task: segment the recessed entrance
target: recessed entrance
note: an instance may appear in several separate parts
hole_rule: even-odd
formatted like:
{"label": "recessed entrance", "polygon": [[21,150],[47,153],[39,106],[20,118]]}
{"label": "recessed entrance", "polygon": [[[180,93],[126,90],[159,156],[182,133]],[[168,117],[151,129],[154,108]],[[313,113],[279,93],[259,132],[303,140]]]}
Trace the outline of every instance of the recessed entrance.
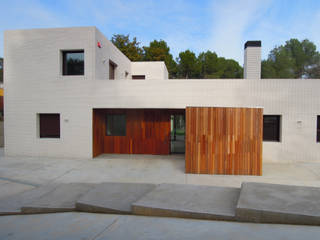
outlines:
{"label": "recessed entrance", "polygon": [[175,114],[171,115],[170,119],[171,129],[170,148],[170,152],[173,153],[179,153],[184,154],[185,152],[185,114],[180,114],[182,113],[178,114]]}
{"label": "recessed entrance", "polygon": [[[184,152],[184,109],[93,109],[93,158],[103,153],[137,154],[146,154],[167,155],[171,153],[171,140],[173,136],[173,148],[174,152]],[[171,115],[175,119],[176,123],[174,128],[172,128],[173,132],[171,130]]]}

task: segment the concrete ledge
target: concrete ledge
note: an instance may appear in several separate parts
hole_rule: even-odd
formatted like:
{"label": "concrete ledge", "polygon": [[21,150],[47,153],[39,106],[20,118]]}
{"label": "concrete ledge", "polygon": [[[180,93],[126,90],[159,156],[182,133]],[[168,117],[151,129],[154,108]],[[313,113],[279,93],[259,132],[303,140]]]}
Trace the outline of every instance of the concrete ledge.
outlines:
{"label": "concrete ledge", "polygon": [[172,184],[161,184],[132,205],[133,213],[138,215],[155,216],[190,218],[201,219],[224,220],[235,220],[235,211],[240,189],[236,188],[188,185]]}
{"label": "concrete ledge", "polygon": [[282,185],[261,183],[243,183],[236,211],[236,218],[240,221],[264,223],[302,224],[307,225],[320,225],[320,188],[297,186]]}
{"label": "concrete ledge", "polygon": [[21,208],[21,212],[30,214],[39,213],[47,213],[64,212],[75,211],[76,209],[75,204],[78,199],[84,194],[90,190],[95,184],[79,183],[70,183],[68,184],[61,184],[46,194],[45,194],[31,202],[27,204],[24,204]]}
{"label": "concrete ledge", "polygon": [[76,208],[78,211],[98,213],[107,213],[128,214],[132,214],[131,207],[132,203],[136,201],[148,192],[155,188],[157,186],[153,184],[133,183],[102,183],[99,184],[88,192],[76,202]]}
{"label": "concrete ledge", "polygon": [[39,198],[46,194],[47,194],[55,189],[58,185],[56,184],[52,184],[44,186],[33,188],[35,189],[30,190],[7,197],[3,198],[0,199],[0,215],[7,215],[22,214],[21,209],[23,206],[29,204]]}

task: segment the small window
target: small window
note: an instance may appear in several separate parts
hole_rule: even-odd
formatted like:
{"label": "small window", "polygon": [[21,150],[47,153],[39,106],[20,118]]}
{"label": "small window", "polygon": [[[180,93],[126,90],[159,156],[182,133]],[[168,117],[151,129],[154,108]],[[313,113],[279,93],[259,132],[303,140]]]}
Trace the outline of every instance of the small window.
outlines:
{"label": "small window", "polygon": [[115,78],[115,71],[117,66],[118,65],[113,62],[114,61],[109,60],[109,80],[114,80]]}
{"label": "small window", "polygon": [[63,51],[63,75],[84,75],[84,50],[79,50],[77,51]]}
{"label": "small window", "polygon": [[135,80],[144,80],[145,79],[145,75],[132,75],[132,79]]}
{"label": "small window", "polygon": [[317,116],[317,142],[320,142],[320,116]]}
{"label": "small window", "polygon": [[264,115],[263,118],[263,140],[266,141],[271,141],[280,142],[280,115]]}
{"label": "small window", "polygon": [[40,138],[60,138],[60,114],[39,114],[39,124],[40,134]]}
{"label": "small window", "polygon": [[126,136],[126,115],[124,114],[109,114],[107,115],[106,116],[106,135],[109,136]]}

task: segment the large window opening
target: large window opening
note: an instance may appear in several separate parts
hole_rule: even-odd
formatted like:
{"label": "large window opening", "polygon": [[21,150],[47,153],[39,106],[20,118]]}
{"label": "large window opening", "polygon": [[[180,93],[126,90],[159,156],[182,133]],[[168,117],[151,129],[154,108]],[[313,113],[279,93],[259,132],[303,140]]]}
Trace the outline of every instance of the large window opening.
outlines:
{"label": "large window opening", "polygon": [[77,50],[75,51],[64,51],[62,52],[63,58],[63,75],[84,75],[84,50]]}
{"label": "large window opening", "polygon": [[263,118],[263,141],[267,141],[280,142],[280,115],[264,115]]}
{"label": "large window opening", "polygon": [[53,114],[49,113],[51,114],[39,114],[39,128],[40,138],[60,138],[60,114]]}
{"label": "large window opening", "polygon": [[183,114],[173,114],[175,115],[171,115],[171,129],[170,148],[170,152],[173,153],[185,153],[185,115]]}
{"label": "large window opening", "polygon": [[126,115],[124,114],[107,114],[106,117],[106,135],[109,136],[126,136]]}

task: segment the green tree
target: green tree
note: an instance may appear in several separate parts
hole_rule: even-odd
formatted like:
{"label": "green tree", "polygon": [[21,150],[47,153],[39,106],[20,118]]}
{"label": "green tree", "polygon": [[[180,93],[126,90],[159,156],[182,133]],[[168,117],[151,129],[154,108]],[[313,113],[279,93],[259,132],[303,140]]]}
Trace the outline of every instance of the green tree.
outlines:
{"label": "green tree", "polygon": [[200,78],[242,78],[243,76],[243,70],[241,66],[234,60],[230,59],[226,59],[222,57],[218,57],[216,53],[209,51],[205,52],[203,52],[199,54],[198,59],[199,63],[201,66]]}
{"label": "green tree", "polygon": [[271,50],[267,60],[262,61],[262,78],[318,78],[320,77],[318,69],[320,64],[320,55],[316,48],[315,44],[310,41],[306,39],[300,42],[298,39],[291,39],[286,41],[285,45],[282,45]]}
{"label": "green tree", "polygon": [[177,76],[177,64],[174,60],[172,54],[170,53],[170,49],[166,42],[163,40],[155,40],[151,42],[150,41],[149,46],[144,46],[143,48],[144,52],[144,56],[143,60],[148,61],[164,61],[168,70],[170,79],[171,78],[176,78]]}
{"label": "green tree", "polygon": [[130,41],[129,35],[114,34],[111,40],[114,45],[124,54],[132,61],[141,61],[143,58],[143,49],[139,46],[140,44],[135,37],[131,40]]}
{"label": "green tree", "polygon": [[178,75],[179,77],[187,79],[192,78],[198,78],[200,77],[201,69],[201,65],[196,56],[192,51],[188,50],[179,53],[179,56],[177,60],[178,64]]}
{"label": "green tree", "polygon": [[224,71],[221,77],[222,78],[242,78],[243,76],[243,69],[235,60],[231,59],[224,59]]}
{"label": "green tree", "polygon": [[220,74],[218,73],[219,69],[217,68],[218,64],[218,57],[216,53],[214,52],[209,51],[205,52],[201,52],[198,56],[198,61],[200,65],[200,78],[214,78],[218,76]]}

